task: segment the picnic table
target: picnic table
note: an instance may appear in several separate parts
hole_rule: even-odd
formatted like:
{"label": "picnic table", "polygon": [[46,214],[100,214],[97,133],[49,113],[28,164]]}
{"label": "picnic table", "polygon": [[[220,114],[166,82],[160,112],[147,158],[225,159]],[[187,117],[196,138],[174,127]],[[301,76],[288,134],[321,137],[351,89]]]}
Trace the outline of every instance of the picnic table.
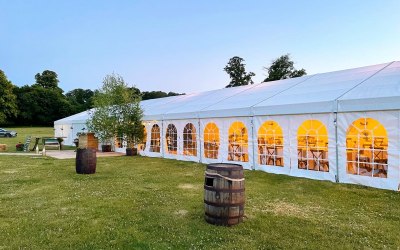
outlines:
{"label": "picnic table", "polygon": [[50,137],[43,137],[42,139],[43,147],[42,154],[45,155],[46,155],[46,147],[58,148],[58,150],[61,150],[61,143],[60,143],[58,138]]}

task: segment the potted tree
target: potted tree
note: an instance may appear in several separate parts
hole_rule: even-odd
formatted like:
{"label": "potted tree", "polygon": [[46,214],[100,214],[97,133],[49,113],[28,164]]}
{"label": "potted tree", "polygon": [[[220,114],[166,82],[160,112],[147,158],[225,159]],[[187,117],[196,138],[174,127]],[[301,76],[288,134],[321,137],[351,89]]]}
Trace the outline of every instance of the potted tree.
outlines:
{"label": "potted tree", "polygon": [[107,150],[111,150],[111,143],[115,135],[122,133],[125,138],[129,138],[130,144],[134,144],[138,137],[136,129],[132,129],[132,126],[142,119],[142,111],[139,104],[140,100],[140,96],[137,92],[137,88],[129,88],[121,76],[116,74],[106,75],[103,81],[103,86],[97,91],[95,93],[93,97],[94,109],[91,110],[89,119],[87,123],[88,127],[91,132],[95,132],[102,145],[103,151]]}
{"label": "potted tree", "polygon": [[102,152],[111,152],[111,145],[112,139],[115,133],[115,129],[117,121],[113,115],[110,115],[111,110],[107,107],[99,107],[90,111],[90,118],[87,122],[88,129],[95,133],[101,144]]}
{"label": "potted tree", "polygon": [[127,142],[126,155],[131,156],[137,155],[138,150],[137,145],[143,141],[144,135],[144,128],[141,120],[143,116],[143,112],[140,106],[139,101],[134,99],[130,104],[124,107],[122,114],[122,119],[120,119],[120,123],[121,127],[120,131],[124,134]]}

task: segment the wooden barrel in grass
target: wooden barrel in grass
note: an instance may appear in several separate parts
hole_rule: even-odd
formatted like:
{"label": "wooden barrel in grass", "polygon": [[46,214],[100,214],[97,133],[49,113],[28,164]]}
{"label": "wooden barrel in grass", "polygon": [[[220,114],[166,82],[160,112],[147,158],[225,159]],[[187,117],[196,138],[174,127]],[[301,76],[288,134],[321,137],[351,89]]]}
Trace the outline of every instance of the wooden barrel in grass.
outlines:
{"label": "wooden barrel in grass", "polygon": [[76,173],[81,174],[94,174],[96,170],[96,161],[97,163],[96,154],[96,149],[92,148],[86,148],[84,149],[78,148],[76,152]]}
{"label": "wooden barrel in grass", "polygon": [[243,221],[245,200],[245,186],[243,168],[241,165],[224,163],[208,164],[205,175],[204,192],[205,214],[205,220],[211,224],[227,226],[235,225]]}

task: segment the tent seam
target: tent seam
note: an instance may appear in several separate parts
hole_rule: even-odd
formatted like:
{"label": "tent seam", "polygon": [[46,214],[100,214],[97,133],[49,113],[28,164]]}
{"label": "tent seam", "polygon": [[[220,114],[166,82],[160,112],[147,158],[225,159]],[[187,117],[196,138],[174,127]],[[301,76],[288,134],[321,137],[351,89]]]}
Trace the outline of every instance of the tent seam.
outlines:
{"label": "tent seam", "polygon": [[263,83],[257,83],[259,84],[254,84],[249,88],[242,91],[238,92],[223,99],[219,101],[209,105],[203,108],[198,111],[197,110],[198,116],[200,115],[199,112],[203,111],[205,109],[221,102],[225,100],[240,94],[241,93],[242,93],[251,89],[252,89],[257,86]]}
{"label": "tent seam", "polygon": [[299,85],[316,76],[317,75],[321,75],[319,74],[315,74],[313,75],[312,75],[302,81],[299,82],[273,95],[268,97],[265,99],[263,99],[263,100],[256,103],[249,107],[253,110],[254,106],[259,104],[265,101],[282,93],[290,89]]}
{"label": "tent seam", "polygon": [[[374,73],[370,76],[363,80],[359,83],[354,86],[341,95],[334,100],[337,101],[338,104],[340,98],[343,97],[343,96],[351,91],[365,82],[375,76],[382,71],[394,63],[396,61],[392,61],[382,68]],[[338,107],[337,110],[335,111],[338,111]]]}

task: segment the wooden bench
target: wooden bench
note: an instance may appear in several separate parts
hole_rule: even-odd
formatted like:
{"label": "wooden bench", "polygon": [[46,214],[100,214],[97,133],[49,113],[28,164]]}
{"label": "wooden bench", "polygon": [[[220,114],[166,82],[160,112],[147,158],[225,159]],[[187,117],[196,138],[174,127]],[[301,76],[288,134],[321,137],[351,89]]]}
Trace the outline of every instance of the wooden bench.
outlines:
{"label": "wooden bench", "polygon": [[58,150],[62,149],[60,148],[60,144],[57,138],[43,138],[43,147],[42,154],[45,155],[46,155],[46,147],[53,147],[58,148]]}

